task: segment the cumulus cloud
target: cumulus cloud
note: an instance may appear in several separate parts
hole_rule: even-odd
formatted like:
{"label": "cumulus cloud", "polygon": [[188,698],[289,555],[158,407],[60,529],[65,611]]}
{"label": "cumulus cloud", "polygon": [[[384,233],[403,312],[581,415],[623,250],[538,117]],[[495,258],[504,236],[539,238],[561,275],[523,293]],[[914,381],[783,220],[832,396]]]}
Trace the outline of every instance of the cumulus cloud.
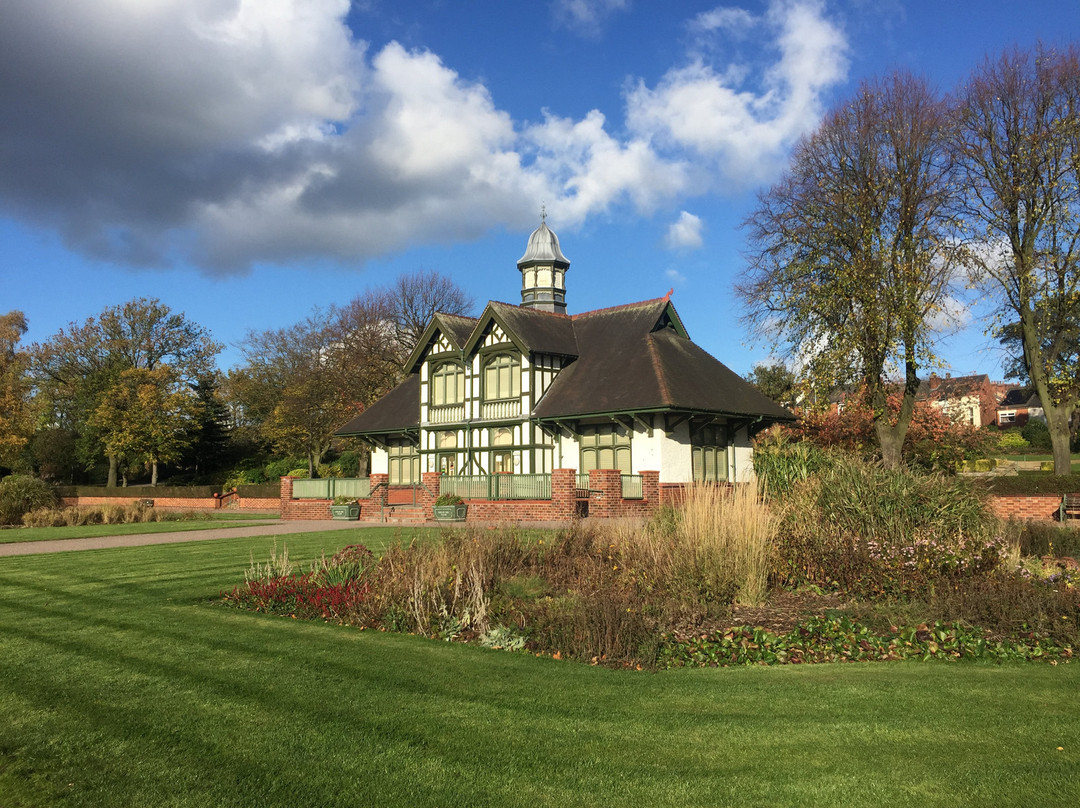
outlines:
{"label": "cumulus cloud", "polygon": [[683,210],[678,219],[669,226],[665,239],[665,244],[669,249],[680,250],[698,249],[704,244],[702,235],[703,223],[700,217]]}
{"label": "cumulus cloud", "polygon": [[[597,109],[576,120],[546,110],[533,124],[513,120],[482,83],[464,79],[435,53],[390,42],[376,46],[356,38],[345,24],[350,0],[99,0],[93,4],[50,0],[7,0],[0,40],[0,213],[59,232],[72,250],[138,267],[191,261],[209,272],[241,271],[258,262],[289,263],[316,257],[358,262],[417,244],[477,238],[494,226],[525,227],[534,222],[537,200],[547,200],[553,225],[574,225],[623,205],[645,215],[671,207],[687,195],[715,190],[765,175],[783,147],[814,122],[822,90],[843,75],[843,39],[816,2],[774,2],[763,18],[725,9],[697,22],[702,32],[750,26],[773,38],[775,59],[755,67],[715,64],[697,55],[652,87],[638,81],[626,90],[626,121],[611,122]],[[579,1],[560,4],[580,20],[598,20],[627,6],[623,1]]]}
{"label": "cumulus cloud", "polygon": [[735,63],[721,71],[700,57],[685,66],[670,70],[654,89],[639,81],[628,93],[628,124],[633,132],[658,144],[687,149],[709,162],[725,177],[745,187],[772,178],[793,142],[816,126],[822,114],[821,99],[824,91],[847,77],[846,40],[837,26],[825,18],[820,1],[782,2],[775,0],[763,16],[755,18],[740,10],[721,9],[697,19],[697,30],[715,32],[736,25],[743,29],[752,25],[766,30],[775,42],[778,59],[759,73]]}

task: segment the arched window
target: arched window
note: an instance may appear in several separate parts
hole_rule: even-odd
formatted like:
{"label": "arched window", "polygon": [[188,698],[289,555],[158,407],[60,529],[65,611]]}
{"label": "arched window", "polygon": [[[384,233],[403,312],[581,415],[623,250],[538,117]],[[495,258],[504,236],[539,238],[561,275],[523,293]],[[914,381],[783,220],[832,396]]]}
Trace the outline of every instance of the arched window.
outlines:
{"label": "arched window", "polygon": [[432,406],[444,406],[458,404],[464,401],[464,383],[465,377],[463,365],[455,362],[444,362],[435,368],[431,377],[431,389],[430,402]]}
{"label": "arched window", "polygon": [[521,365],[519,357],[508,354],[498,354],[487,360],[484,364],[483,382],[484,386],[483,397],[485,401],[520,398],[520,387]]}

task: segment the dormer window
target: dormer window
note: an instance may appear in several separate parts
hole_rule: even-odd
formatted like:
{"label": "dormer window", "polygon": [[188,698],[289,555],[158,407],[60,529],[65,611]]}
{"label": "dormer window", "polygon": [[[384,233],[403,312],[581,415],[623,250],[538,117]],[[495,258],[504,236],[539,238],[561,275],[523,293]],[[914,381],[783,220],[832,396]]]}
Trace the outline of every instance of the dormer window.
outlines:
{"label": "dormer window", "polygon": [[432,406],[446,406],[459,404],[464,401],[464,389],[465,375],[463,366],[456,362],[444,362],[436,367],[432,373],[430,402]]}
{"label": "dormer window", "polygon": [[504,353],[493,356],[484,363],[483,370],[483,400],[490,401],[520,398],[520,389],[521,365],[519,356]]}

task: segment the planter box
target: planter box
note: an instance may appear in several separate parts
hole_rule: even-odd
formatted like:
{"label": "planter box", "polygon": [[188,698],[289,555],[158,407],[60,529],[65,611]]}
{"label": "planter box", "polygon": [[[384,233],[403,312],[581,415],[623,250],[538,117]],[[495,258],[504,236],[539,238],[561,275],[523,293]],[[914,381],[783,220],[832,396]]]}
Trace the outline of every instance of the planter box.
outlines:
{"label": "planter box", "polygon": [[439,521],[465,521],[467,512],[467,505],[457,505],[433,506],[434,518]]}
{"label": "planter box", "polygon": [[358,520],[360,512],[360,506],[356,503],[347,505],[330,505],[332,519],[337,520]]}

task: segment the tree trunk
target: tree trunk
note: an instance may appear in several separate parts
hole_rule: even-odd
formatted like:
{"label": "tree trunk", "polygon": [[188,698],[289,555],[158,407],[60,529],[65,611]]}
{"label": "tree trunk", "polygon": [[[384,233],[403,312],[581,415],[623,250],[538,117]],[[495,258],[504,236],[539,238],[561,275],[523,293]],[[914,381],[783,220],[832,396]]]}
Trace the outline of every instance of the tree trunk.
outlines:
{"label": "tree trunk", "polygon": [[158,479],[158,465],[155,459],[151,464],[151,486],[156,486]]}
{"label": "tree trunk", "polygon": [[316,479],[316,463],[315,458],[313,452],[309,451],[308,453],[309,473],[309,479]]}
{"label": "tree trunk", "polygon": [[1046,416],[1051,439],[1054,468],[1054,475],[1059,476],[1067,476],[1071,474],[1071,437],[1070,426],[1072,411],[1072,406],[1047,406],[1044,401],[1044,411]]}
{"label": "tree trunk", "polygon": [[108,488],[113,488],[117,487],[118,475],[118,459],[116,455],[108,455],[109,467],[107,485]]}

